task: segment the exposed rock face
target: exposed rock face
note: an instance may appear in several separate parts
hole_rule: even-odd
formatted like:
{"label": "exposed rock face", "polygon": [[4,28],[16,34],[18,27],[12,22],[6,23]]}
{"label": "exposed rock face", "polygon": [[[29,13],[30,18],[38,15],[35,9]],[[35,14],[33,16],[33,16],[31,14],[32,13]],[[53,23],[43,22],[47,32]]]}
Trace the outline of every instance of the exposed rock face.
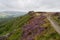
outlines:
{"label": "exposed rock face", "polygon": [[28,14],[32,15],[34,12],[35,11],[29,11]]}

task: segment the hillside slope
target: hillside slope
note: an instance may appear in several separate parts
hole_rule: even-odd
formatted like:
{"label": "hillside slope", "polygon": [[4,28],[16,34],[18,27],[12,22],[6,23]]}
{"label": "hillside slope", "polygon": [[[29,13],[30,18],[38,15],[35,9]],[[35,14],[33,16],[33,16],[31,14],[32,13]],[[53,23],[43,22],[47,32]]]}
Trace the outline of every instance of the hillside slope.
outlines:
{"label": "hillside slope", "polygon": [[15,18],[1,25],[0,26],[0,40],[60,40],[60,36],[52,26],[49,20],[48,20],[46,15],[44,13],[46,12],[29,12],[29,13],[23,16]]}
{"label": "hillside slope", "polygon": [[[0,25],[0,35],[2,37],[8,34],[10,35],[10,34],[12,35],[11,33],[14,33],[16,29],[17,34],[19,32],[19,34],[22,33],[19,30],[21,30],[20,28],[23,26],[24,23],[26,23],[26,21],[28,21],[30,19],[30,15],[25,15],[21,17],[17,17],[18,18],[13,19],[1,25]],[[17,36],[16,34],[15,35]],[[14,36],[14,35],[13,36]],[[19,35],[18,35],[19,36]],[[13,40],[13,39],[12,40]]]}

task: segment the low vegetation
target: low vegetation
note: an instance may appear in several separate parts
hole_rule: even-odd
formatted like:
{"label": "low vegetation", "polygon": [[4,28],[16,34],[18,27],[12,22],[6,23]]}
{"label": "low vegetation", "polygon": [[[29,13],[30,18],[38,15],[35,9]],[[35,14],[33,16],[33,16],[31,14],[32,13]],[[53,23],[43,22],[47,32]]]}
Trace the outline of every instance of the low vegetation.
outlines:
{"label": "low vegetation", "polygon": [[[29,30],[32,30],[31,32],[32,32],[32,34],[34,34],[34,32],[37,32],[36,29],[34,30],[35,27],[36,27],[36,25],[39,25],[39,27],[37,27],[39,30],[38,30],[39,32],[38,32],[38,34],[35,34],[35,36],[33,37],[33,40],[60,40],[60,35],[58,34],[51,25],[50,22],[48,20],[45,16],[42,16],[38,14],[38,16],[35,15],[34,13],[33,14],[27,14],[19,17],[14,18],[0,25],[0,37],[7,36],[7,38],[6,38],[7,40],[24,40],[22,39],[24,34],[24,32],[27,33],[27,37],[25,36],[27,39],[25,39],[25,40],[30,40],[28,38],[31,35],[28,35]],[[59,21],[60,19],[58,19],[58,16],[53,16],[54,20],[56,20],[60,26],[60,21]],[[26,28],[28,32],[26,32],[24,26],[26,26]],[[28,30],[28,27],[33,27],[32,28]],[[40,30],[43,29],[43,31],[39,31]],[[24,30],[22,28],[24,28]],[[41,32],[40,34],[39,32]],[[36,24],[36,23],[38,23]],[[28,26],[28,25],[30,25]],[[44,22],[45,22],[45,23]],[[41,27],[42,27],[42,28]],[[39,28],[40,28],[40,29]],[[34,31],[33,30],[34,30]]]}

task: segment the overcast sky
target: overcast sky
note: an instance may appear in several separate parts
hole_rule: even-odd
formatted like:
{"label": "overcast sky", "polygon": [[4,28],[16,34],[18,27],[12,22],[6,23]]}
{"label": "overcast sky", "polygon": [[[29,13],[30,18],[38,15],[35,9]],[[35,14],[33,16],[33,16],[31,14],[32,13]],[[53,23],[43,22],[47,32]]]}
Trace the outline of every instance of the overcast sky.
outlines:
{"label": "overcast sky", "polygon": [[60,11],[60,0],[0,0],[0,11],[14,11],[12,10],[17,11],[29,11],[33,10],[38,11]]}

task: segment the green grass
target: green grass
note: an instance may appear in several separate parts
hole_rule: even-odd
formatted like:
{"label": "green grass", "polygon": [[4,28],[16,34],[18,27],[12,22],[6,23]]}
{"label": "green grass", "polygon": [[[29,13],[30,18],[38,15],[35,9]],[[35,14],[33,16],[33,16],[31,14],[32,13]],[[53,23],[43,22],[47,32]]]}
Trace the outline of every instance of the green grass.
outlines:
{"label": "green grass", "polygon": [[52,16],[52,17],[60,26],[60,19],[58,19],[58,16]]}
{"label": "green grass", "polygon": [[21,29],[17,29],[16,32],[11,35],[8,39],[9,40],[18,40],[20,37],[21,39],[22,31]]}
{"label": "green grass", "polygon": [[21,17],[23,18],[18,17],[10,21],[9,21],[6,23],[2,25],[0,25],[0,36],[3,35],[4,35],[11,32],[12,31],[16,29],[21,28],[24,24],[25,23],[32,17],[29,15],[25,15],[23,16]]}
{"label": "green grass", "polygon": [[41,25],[44,26],[48,29],[45,29],[41,34],[36,36],[35,39],[36,40],[60,40],[60,35],[56,32],[47,19],[44,21],[46,21],[45,25]]}

